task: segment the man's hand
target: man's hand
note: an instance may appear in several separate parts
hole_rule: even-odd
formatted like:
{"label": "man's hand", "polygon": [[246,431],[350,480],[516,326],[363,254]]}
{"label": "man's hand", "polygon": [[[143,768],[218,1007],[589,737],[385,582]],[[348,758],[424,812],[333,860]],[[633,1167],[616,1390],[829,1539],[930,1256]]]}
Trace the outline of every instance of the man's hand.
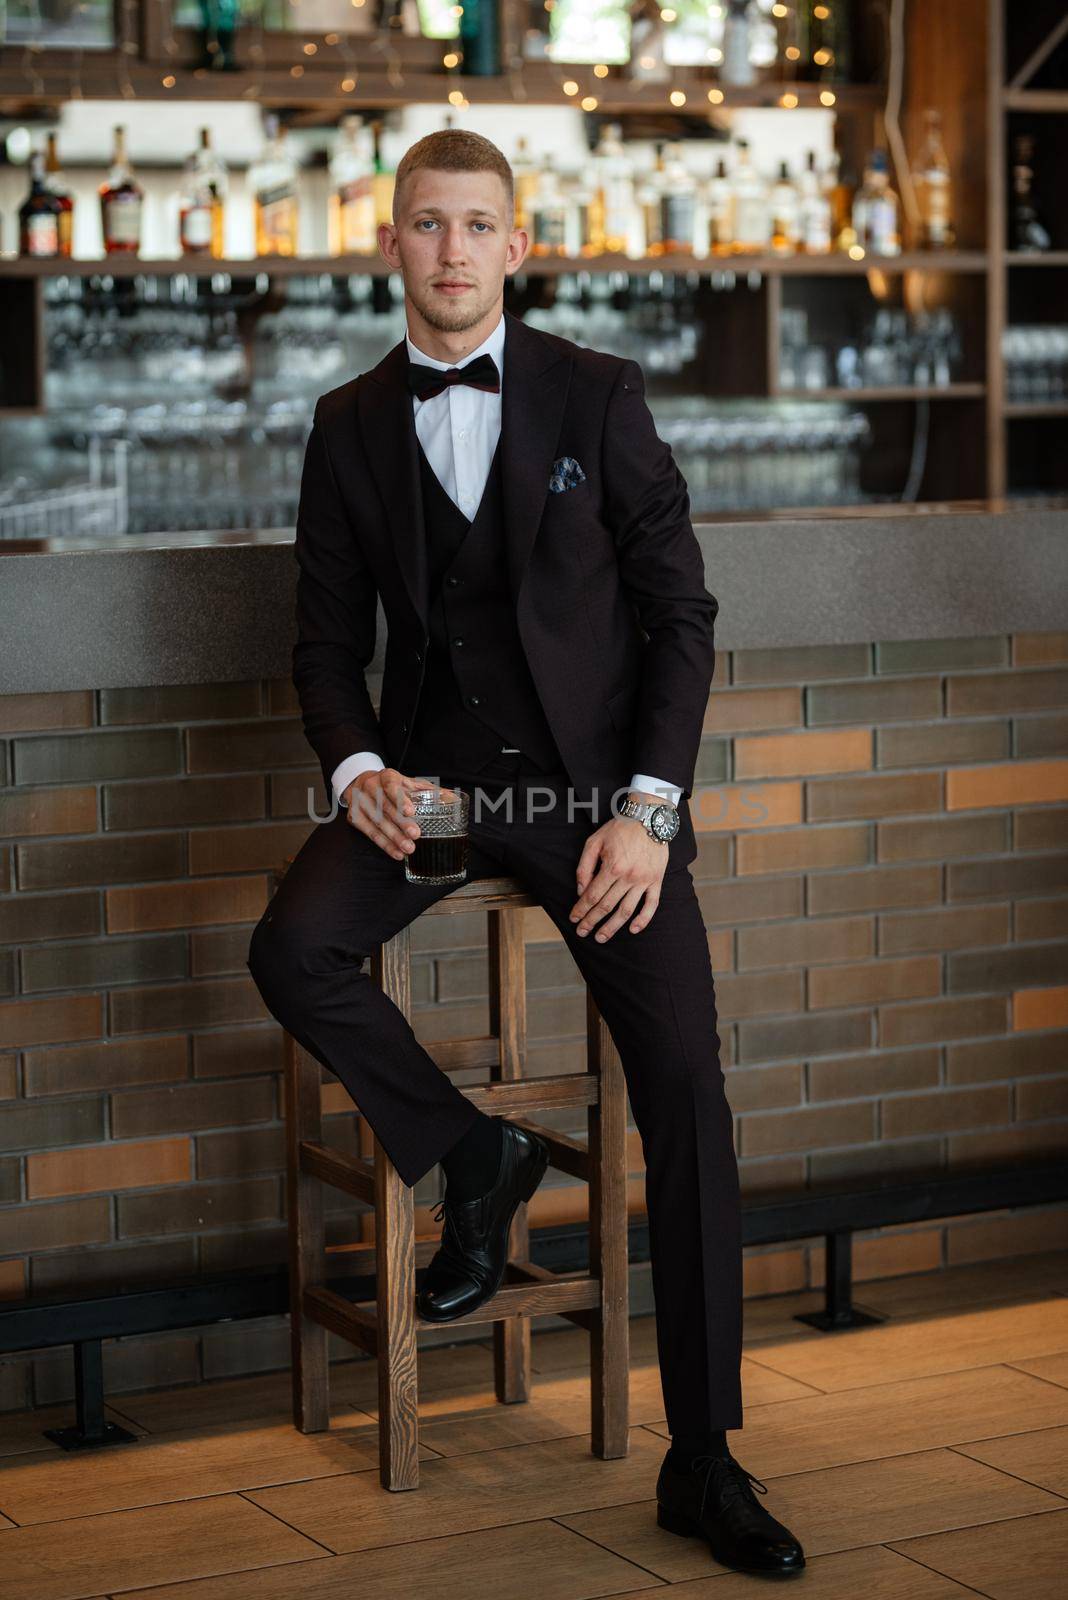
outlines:
{"label": "man's hand", "polygon": [[[581,937],[607,916],[595,935],[597,942],[605,942],[630,918],[644,895],[643,907],[630,923],[629,931],[637,933],[650,922],[659,904],[660,888],[669,858],[668,846],[651,838],[642,823],[634,818],[614,816],[588,837],[576,870],[579,895],[569,916]],[[663,797],[633,793],[630,799],[660,801]]]}
{"label": "man's hand", "polygon": [[[401,860],[415,849],[415,841],[421,831],[417,822],[405,820],[414,815],[415,805],[409,795],[409,790],[434,786],[431,780],[406,776],[395,769],[387,768],[361,773],[343,792],[341,798],[349,821],[395,859]],[[451,797],[452,791],[443,788],[441,792],[447,798]]]}

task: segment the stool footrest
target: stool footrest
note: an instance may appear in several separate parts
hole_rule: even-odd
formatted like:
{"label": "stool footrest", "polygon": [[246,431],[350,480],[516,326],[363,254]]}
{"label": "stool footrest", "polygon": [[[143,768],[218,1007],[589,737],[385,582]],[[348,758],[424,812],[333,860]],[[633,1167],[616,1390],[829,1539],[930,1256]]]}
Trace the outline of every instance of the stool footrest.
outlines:
{"label": "stool footrest", "polygon": [[462,1087],[462,1093],[474,1104],[489,1114],[509,1114],[517,1112],[575,1107],[586,1107],[598,1104],[600,1096],[599,1080],[594,1073],[576,1072],[538,1078],[499,1081]]}
{"label": "stool footrest", "polygon": [[302,1299],[304,1314],[310,1319],[340,1336],[372,1356],[377,1356],[379,1342],[377,1322],[373,1308],[370,1313],[363,1305],[356,1305],[324,1286],[310,1286],[305,1288]]}
{"label": "stool footrest", "polygon": [[301,1171],[350,1194],[372,1207],[375,1203],[375,1184],[373,1163],[317,1141],[301,1140],[299,1150]]}
{"label": "stool footrest", "polygon": [[[598,1278],[587,1275],[560,1279],[549,1273],[550,1282],[540,1279],[526,1283],[504,1283],[499,1292],[472,1313],[452,1320],[448,1326],[474,1325],[494,1322],[513,1316],[531,1316],[593,1310],[600,1305],[601,1286]],[[417,1316],[415,1320],[417,1328],[439,1328],[441,1324]]]}

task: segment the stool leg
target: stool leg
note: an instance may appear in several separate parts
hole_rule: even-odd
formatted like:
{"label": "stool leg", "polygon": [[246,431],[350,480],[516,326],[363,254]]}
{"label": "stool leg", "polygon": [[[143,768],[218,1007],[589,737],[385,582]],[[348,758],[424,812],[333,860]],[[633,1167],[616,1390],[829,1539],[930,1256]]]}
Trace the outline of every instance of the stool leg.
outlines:
{"label": "stool leg", "polygon": [[597,1074],[600,1087],[598,1104],[589,1107],[588,1118],[590,1162],[589,1209],[590,1272],[601,1280],[601,1303],[591,1322],[591,1451],[602,1458],[618,1458],[629,1454],[629,1300],[626,1130],[627,1126],[625,1079],[616,1046],[591,994],[587,989],[587,1038],[588,1070]]}
{"label": "stool leg", "polygon": [[303,1313],[305,1289],[323,1285],[325,1278],[325,1239],[321,1180],[301,1170],[300,1149],[302,1141],[321,1142],[321,1076],[319,1063],[287,1032],[284,1036],[286,1115],[291,1360],[294,1422],[297,1429],[306,1433],[330,1428],[328,1329]]}
{"label": "stool leg", "polygon": [[[374,1141],[377,1351],[379,1410],[379,1469],[382,1486],[391,1490],[411,1490],[419,1486],[417,1343],[415,1301],[415,1235],[413,1190],[403,1181],[376,1137]],[[410,929],[405,927],[381,947],[375,966],[382,989],[405,1015],[411,1018]]]}
{"label": "stool leg", "polygon": [[[523,908],[490,910],[488,914],[489,1030],[499,1038],[498,1060],[491,1072],[494,1081],[514,1081],[524,1077],[527,1039],[526,1006],[525,927]],[[531,1332],[529,1316],[517,1316],[493,1323],[495,1393],[499,1402],[509,1404],[529,1401],[531,1380]],[[517,1209],[509,1236],[509,1259],[524,1261],[529,1258],[529,1230],[527,1202]]]}

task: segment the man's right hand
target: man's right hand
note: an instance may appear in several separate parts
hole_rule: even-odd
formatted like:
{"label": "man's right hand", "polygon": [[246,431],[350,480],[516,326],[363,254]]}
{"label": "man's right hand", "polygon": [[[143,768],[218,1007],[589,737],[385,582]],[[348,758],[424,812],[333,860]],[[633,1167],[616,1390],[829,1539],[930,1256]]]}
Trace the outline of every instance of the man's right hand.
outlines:
{"label": "man's right hand", "polygon": [[[348,821],[395,859],[401,860],[413,851],[421,828],[411,819],[416,807],[408,791],[434,786],[433,780],[406,776],[395,769],[387,768],[361,773],[342,793],[341,800],[347,811]],[[442,793],[447,797],[453,792],[443,788]]]}

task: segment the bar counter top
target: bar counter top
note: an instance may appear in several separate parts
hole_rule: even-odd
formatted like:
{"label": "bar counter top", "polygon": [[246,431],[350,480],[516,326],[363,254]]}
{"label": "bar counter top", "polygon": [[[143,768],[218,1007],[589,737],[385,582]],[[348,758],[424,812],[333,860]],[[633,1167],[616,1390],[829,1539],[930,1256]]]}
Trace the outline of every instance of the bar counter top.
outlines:
{"label": "bar counter top", "polygon": [[[1007,501],[884,506],[700,518],[694,524],[704,552],[707,586],[720,602],[715,638],[719,649],[772,648],[1064,630],[1068,625],[1068,504]],[[0,694],[283,678],[290,675],[296,575],[292,529],[134,535],[110,538],[0,541]],[[381,671],[386,626],[380,611],[376,657],[370,671]]]}

